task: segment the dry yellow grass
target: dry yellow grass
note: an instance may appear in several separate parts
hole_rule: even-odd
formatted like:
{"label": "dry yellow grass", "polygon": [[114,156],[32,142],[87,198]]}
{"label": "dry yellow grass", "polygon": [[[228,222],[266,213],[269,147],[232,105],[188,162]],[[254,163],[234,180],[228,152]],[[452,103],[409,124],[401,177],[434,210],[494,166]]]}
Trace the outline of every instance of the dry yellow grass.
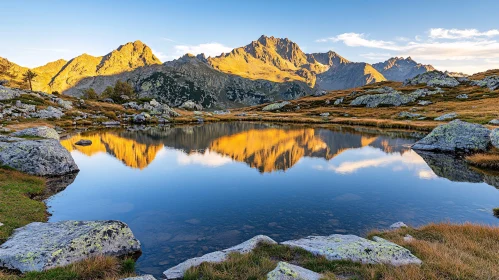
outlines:
{"label": "dry yellow grass", "polygon": [[[366,265],[345,261],[329,261],[322,257],[316,257],[302,249],[294,249],[280,245],[260,245],[254,252],[244,255],[235,254],[230,256],[226,262],[218,264],[205,263],[198,267],[190,269],[187,273],[185,279],[266,279],[265,275],[275,267],[278,261],[284,261],[296,264],[323,274],[325,279],[331,279],[400,280],[481,279],[499,279],[498,253],[499,249],[499,227],[468,224],[459,225],[446,223],[439,224],[430,224],[417,229],[405,228],[387,232],[372,232],[369,236],[380,236],[407,248],[423,261],[422,266],[412,265],[397,267],[386,265]],[[407,242],[402,239],[408,234],[414,237],[413,241]]]}
{"label": "dry yellow grass", "polygon": [[499,169],[499,154],[497,153],[478,153],[480,154],[475,154],[467,156],[466,159],[467,162],[473,165],[481,168],[492,169]]}

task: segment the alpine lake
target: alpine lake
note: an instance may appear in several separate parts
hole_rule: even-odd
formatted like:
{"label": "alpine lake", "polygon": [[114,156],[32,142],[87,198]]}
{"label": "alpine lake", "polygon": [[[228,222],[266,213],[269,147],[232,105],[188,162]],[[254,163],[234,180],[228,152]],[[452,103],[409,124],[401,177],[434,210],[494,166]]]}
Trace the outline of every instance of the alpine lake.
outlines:
{"label": "alpine lake", "polygon": [[[139,129],[111,129],[75,134],[60,141],[70,151],[81,171],[67,180],[68,187],[47,200],[52,222],[64,220],[121,220],[128,224],[141,243],[143,252],[137,263],[138,272],[159,275],[165,270],[187,259],[236,245],[258,234],[268,235],[278,242],[312,235],[349,234],[364,235],[372,229],[385,229],[399,220],[414,227],[433,222],[473,223],[499,225],[499,220],[492,215],[492,208],[499,206],[499,174],[495,175],[472,169],[461,159],[449,155],[415,152],[410,146],[425,134],[406,131],[389,131],[371,128],[333,126],[322,128],[294,125],[234,122],[182,126],[146,127]],[[74,144],[81,139],[91,139],[92,145],[83,147]]]}

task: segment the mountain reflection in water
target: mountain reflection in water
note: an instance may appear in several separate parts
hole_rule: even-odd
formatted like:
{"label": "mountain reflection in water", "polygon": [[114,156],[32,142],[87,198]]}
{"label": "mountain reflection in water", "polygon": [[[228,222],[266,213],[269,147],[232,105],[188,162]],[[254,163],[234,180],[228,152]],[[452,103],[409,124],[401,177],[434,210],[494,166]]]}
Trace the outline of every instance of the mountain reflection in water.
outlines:
{"label": "mountain reflection in water", "polygon": [[[143,131],[110,131],[99,133],[75,135],[68,139],[60,141],[62,145],[70,151],[76,150],[88,156],[103,152],[111,155],[119,160],[129,167],[143,169],[153,162],[158,152],[164,147],[184,150],[187,156],[199,162],[204,158],[208,161],[218,158],[223,161],[227,161],[226,157],[239,162],[243,162],[263,173],[290,169],[303,157],[323,158],[327,160],[332,159],[346,150],[370,146],[378,148],[388,153],[402,153],[409,150],[408,145],[412,140],[406,141],[375,135],[362,135],[356,131],[339,133],[331,130],[306,128],[272,127],[265,125],[247,125],[218,124],[192,127],[160,128],[149,128]],[[92,141],[92,146],[79,146],[74,144],[81,139],[87,139]]]}
{"label": "mountain reflection in water", "polygon": [[[499,186],[499,177],[470,168],[463,160],[449,155],[415,152],[409,147],[422,135],[409,132],[385,131],[373,128],[348,127],[311,128],[306,126],[278,125],[255,123],[215,123],[196,126],[190,126],[97,131],[73,136],[61,142],[72,154],[80,169],[79,174],[51,181],[51,192],[59,192],[47,200],[52,221],[71,220],[120,220],[128,224],[142,245],[143,254],[138,261],[138,272],[160,276],[161,272],[189,258],[233,246],[258,234],[264,234],[281,241],[313,235],[327,235],[335,233],[364,234],[372,228],[384,229],[394,222],[401,221],[414,226],[440,221],[465,222],[499,225],[499,221],[491,214],[492,208],[499,206],[499,191],[490,185]],[[80,139],[92,139],[93,145],[86,147],[74,145]]]}

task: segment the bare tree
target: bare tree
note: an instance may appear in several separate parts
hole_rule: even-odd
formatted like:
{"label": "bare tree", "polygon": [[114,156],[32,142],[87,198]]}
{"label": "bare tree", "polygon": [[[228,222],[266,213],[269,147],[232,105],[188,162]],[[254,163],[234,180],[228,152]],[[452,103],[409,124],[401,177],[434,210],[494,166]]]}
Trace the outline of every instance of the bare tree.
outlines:
{"label": "bare tree", "polygon": [[25,82],[29,82],[30,89],[31,91],[33,90],[32,85],[32,80],[38,76],[37,74],[30,70],[29,70],[24,74],[23,75],[23,79]]}

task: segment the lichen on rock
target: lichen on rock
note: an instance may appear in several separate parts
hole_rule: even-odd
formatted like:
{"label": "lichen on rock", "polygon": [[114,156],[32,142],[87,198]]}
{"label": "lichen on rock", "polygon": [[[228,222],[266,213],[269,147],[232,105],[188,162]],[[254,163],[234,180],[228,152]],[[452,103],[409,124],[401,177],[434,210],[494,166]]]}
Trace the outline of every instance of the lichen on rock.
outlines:
{"label": "lichen on rock", "polygon": [[276,268],[267,274],[267,280],[321,280],[322,275],[313,271],[294,265],[282,261],[278,263]]}
{"label": "lichen on rock", "polygon": [[23,272],[34,271],[39,271],[71,264],[93,256],[123,256],[140,253],[140,243],[134,236],[131,230],[125,223],[117,221],[64,221],[55,223],[45,223],[35,222],[15,230],[14,234],[4,243],[0,247],[0,267]]}
{"label": "lichen on rock", "polygon": [[281,244],[293,247],[298,247],[310,252],[315,255],[323,256],[330,260],[350,260],[356,262],[371,264],[389,264],[393,265],[422,264],[421,260],[416,257],[408,250],[394,243],[390,242],[375,236],[373,241],[354,235],[348,235],[334,234],[329,236],[310,236],[305,238],[283,242]]}

